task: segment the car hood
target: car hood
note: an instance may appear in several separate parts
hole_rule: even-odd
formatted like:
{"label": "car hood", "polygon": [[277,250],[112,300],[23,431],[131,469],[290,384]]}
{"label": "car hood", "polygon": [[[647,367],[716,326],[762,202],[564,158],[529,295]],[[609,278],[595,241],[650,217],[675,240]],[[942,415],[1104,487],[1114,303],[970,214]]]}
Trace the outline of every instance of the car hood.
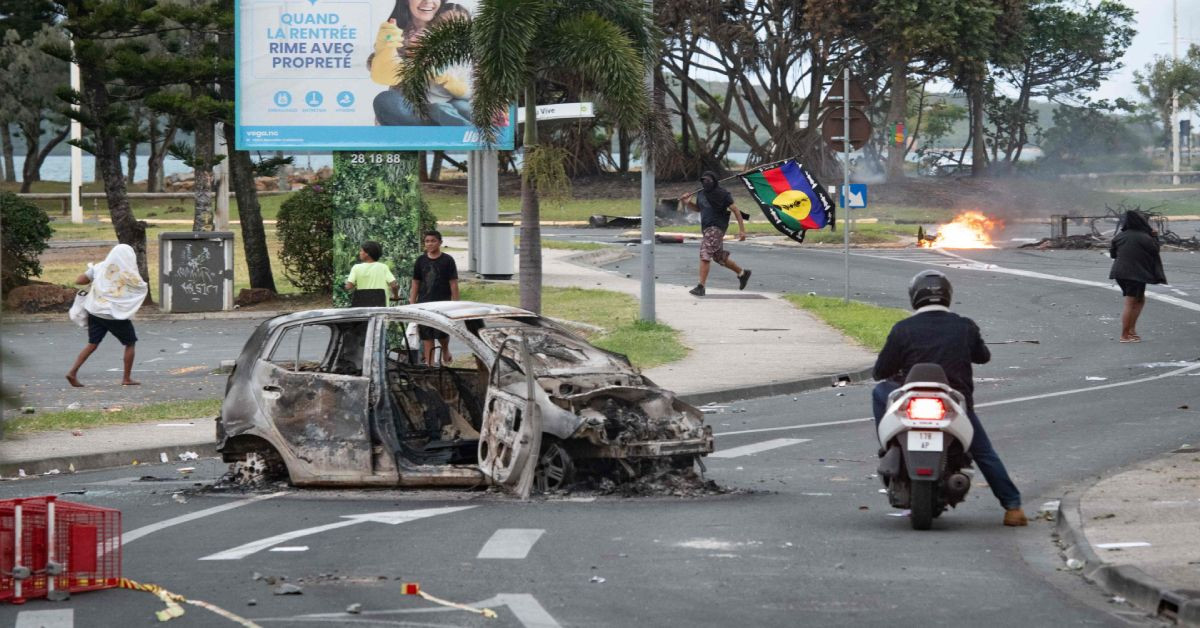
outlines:
{"label": "car hood", "polygon": [[499,352],[505,341],[519,342],[522,338],[527,341],[530,353],[535,359],[533,370],[536,377],[559,377],[590,374],[612,374],[638,376],[637,371],[625,356],[597,348],[569,333],[554,329],[541,327],[512,326],[481,329],[478,336],[494,351]]}

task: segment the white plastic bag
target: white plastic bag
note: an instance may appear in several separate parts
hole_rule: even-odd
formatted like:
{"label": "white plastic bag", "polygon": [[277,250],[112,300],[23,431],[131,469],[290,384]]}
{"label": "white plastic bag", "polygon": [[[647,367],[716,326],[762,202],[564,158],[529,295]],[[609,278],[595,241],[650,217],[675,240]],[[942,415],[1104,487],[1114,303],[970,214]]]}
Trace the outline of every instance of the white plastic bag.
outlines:
{"label": "white plastic bag", "polygon": [[81,327],[86,327],[88,320],[88,313],[84,306],[89,294],[90,288],[90,284],[81,288],[77,293],[73,304],[69,311],[69,319]]}

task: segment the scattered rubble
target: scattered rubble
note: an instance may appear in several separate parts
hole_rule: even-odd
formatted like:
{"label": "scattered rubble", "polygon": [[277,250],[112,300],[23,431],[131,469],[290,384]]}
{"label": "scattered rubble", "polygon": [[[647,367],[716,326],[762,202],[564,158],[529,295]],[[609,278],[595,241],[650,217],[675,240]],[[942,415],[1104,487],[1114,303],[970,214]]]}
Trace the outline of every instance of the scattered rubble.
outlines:
{"label": "scattered rubble", "polygon": [[297,585],[289,583],[282,583],[273,590],[273,595],[303,595],[303,589]]}

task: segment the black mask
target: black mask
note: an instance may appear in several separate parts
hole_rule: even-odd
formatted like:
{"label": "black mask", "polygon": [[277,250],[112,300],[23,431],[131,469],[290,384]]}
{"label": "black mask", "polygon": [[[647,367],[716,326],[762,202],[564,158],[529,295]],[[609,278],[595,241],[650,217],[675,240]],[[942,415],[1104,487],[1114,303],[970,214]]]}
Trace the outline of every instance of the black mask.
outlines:
{"label": "black mask", "polygon": [[705,191],[713,191],[716,187],[716,181],[709,177],[705,177],[701,179],[701,185]]}

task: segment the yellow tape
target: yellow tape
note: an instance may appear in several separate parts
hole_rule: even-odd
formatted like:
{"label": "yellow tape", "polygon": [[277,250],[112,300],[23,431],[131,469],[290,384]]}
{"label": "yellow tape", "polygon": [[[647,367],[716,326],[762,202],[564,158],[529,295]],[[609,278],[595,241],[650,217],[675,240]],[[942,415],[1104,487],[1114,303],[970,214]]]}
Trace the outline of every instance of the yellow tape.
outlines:
{"label": "yellow tape", "polygon": [[246,628],[262,628],[258,624],[204,601],[187,599],[183,596],[169,591],[157,585],[140,583],[123,577],[118,584],[120,588],[146,592],[154,594],[167,605],[165,609],[156,612],[157,619],[162,623],[184,615],[185,611],[178,603],[181,602],[200,607],[223,617]]}

